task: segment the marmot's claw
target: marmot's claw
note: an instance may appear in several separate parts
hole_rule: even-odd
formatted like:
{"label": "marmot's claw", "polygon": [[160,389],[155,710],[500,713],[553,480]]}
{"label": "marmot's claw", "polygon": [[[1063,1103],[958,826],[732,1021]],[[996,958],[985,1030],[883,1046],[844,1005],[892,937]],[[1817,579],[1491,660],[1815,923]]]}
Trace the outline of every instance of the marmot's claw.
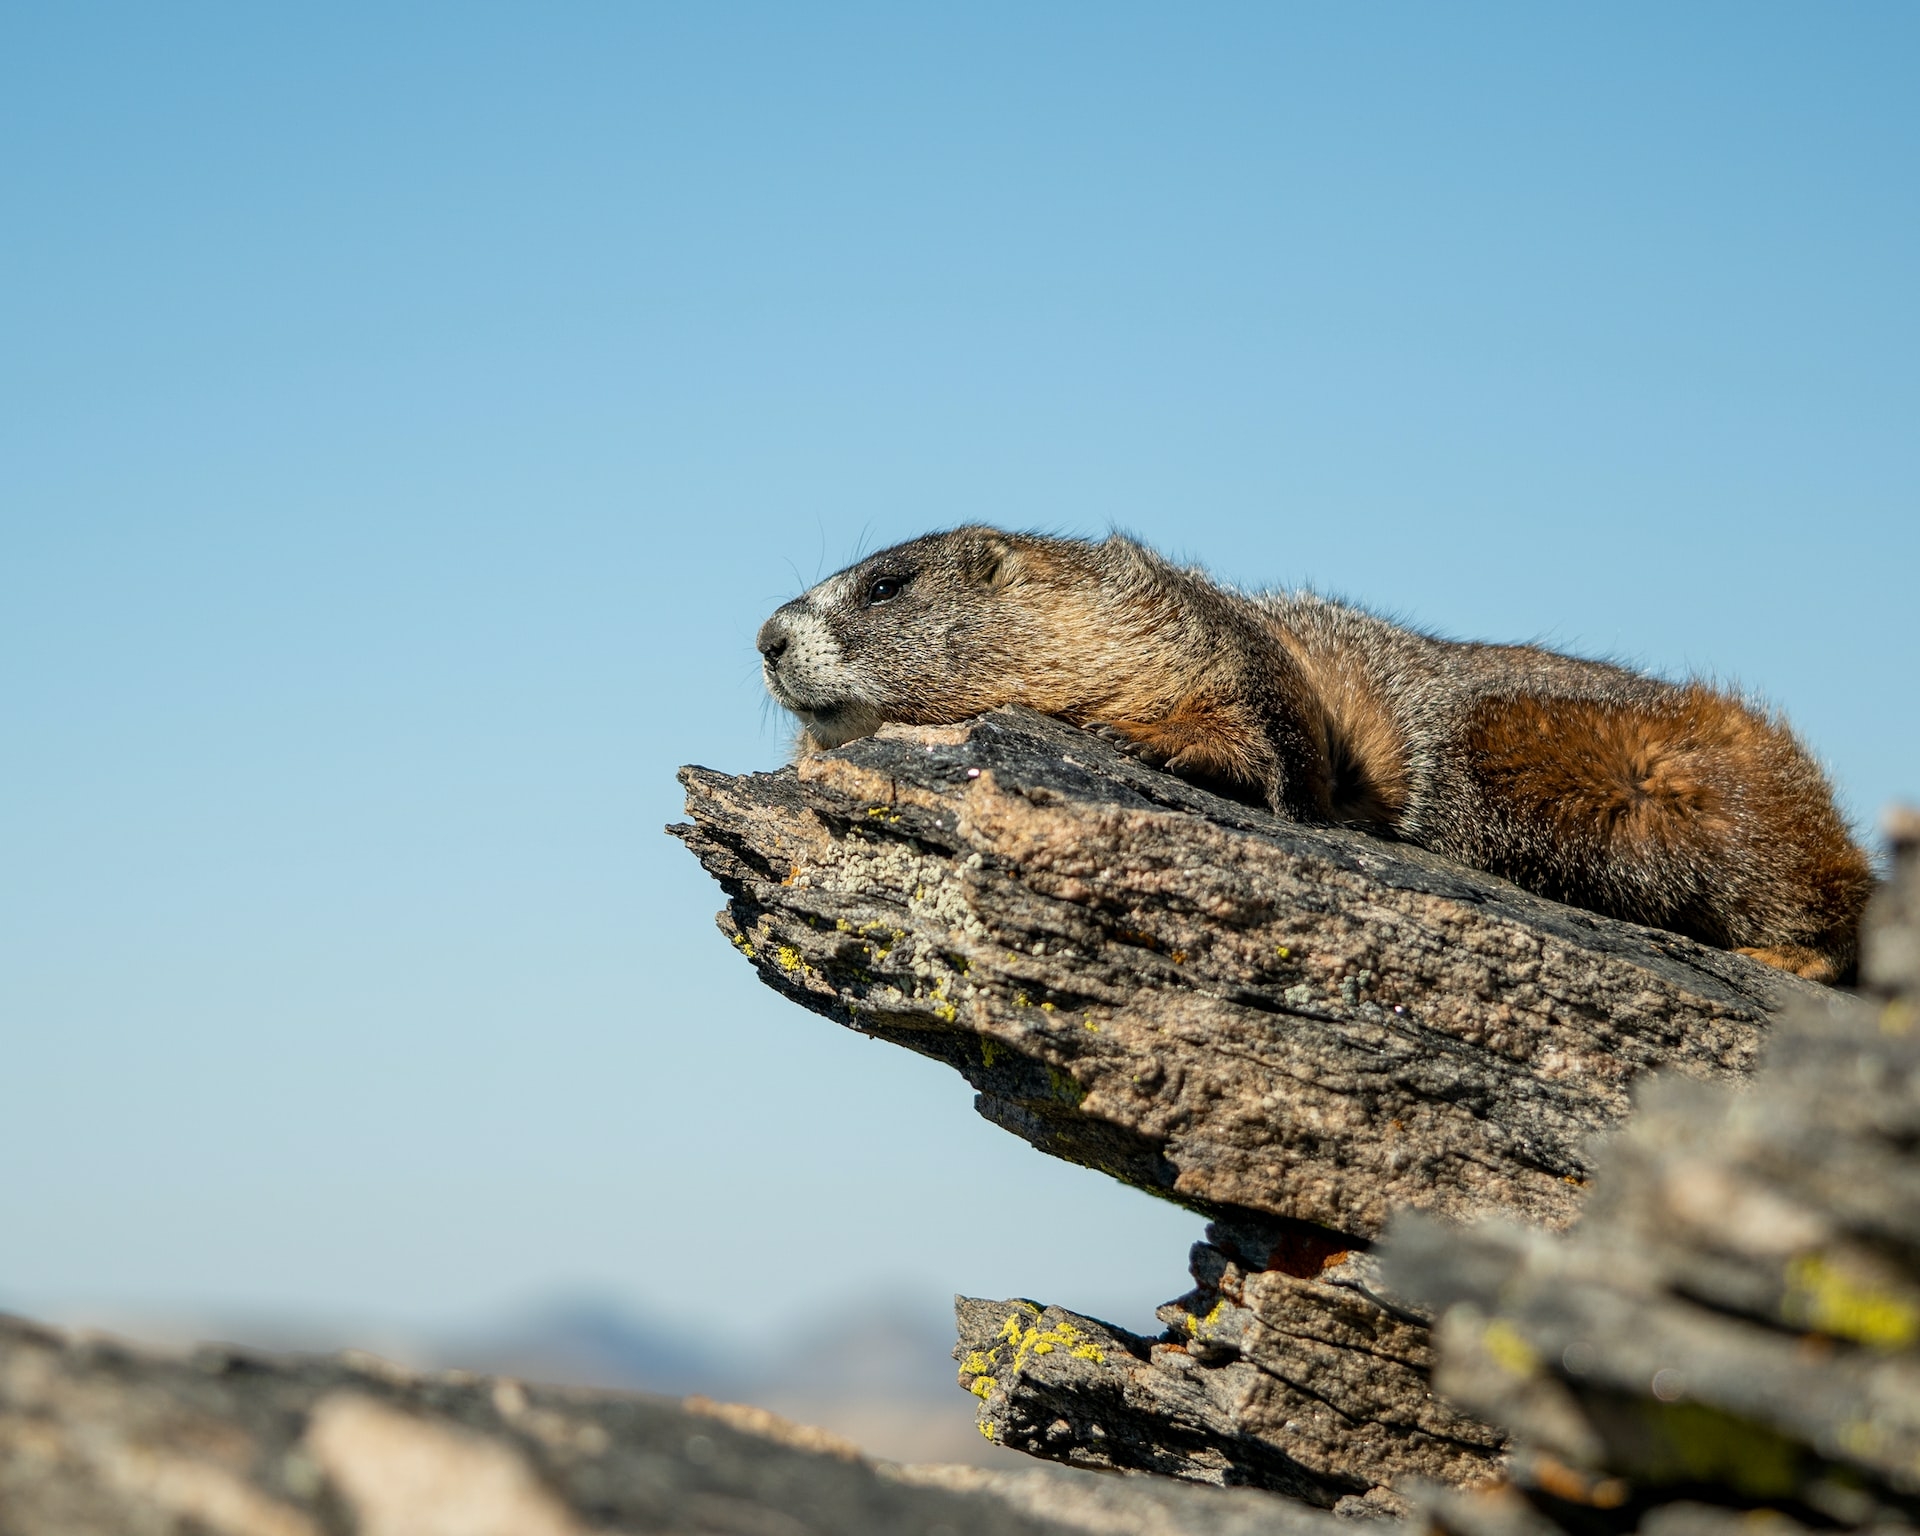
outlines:
{"label": "marmot's claw", "polygon": [[1150,766],[1161,767],[1165,765],[1166,757],[1120,727],[1106,722],[1092,722],[1082,728],[1107,742],[1125,754]]}

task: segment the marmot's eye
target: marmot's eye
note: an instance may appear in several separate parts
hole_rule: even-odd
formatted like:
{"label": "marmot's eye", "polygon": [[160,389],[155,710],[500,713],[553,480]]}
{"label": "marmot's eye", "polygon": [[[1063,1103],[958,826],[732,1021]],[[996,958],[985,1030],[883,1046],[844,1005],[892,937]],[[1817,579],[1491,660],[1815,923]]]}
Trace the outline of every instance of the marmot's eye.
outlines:
{"label": "marmot's eye", "polygon": [[903,579],[892,577],[882,577],[873,582],[867,595],[867,605],[883,603],[891,600],[899,594],[905,584]]}

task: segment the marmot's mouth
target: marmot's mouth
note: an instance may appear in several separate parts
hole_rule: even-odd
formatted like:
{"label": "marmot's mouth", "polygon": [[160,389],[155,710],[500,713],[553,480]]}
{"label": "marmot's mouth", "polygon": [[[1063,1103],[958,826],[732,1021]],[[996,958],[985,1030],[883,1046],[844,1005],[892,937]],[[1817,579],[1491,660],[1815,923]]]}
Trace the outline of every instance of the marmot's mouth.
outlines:
{"label": "marmot's mouth", "polygon": [[838,702],[819,700],[789,686],[788,681],[771,667],[763,669],[765,684],[771,696],[783,707],[799,715],[829,717],[841,713],[847,706]]}
{"label": "marmot's mouth", "polygon": [[815,742],[824,748],[831,748],[873,733],[885,720],[885,715],[871,707],[855,703],[794,710]]}

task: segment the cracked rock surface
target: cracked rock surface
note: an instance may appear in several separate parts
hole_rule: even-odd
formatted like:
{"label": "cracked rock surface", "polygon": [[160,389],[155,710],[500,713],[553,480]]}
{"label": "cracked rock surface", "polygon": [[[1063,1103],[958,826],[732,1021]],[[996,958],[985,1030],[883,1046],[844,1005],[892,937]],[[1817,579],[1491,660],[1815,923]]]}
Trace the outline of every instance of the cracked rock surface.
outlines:
{"label": "cracked rock surface", "polygon": [[1681,937],[1561,906],[1406,845],[1285,821],[1137,765],[1095,737],[1027,711],[1004,709],[959,727],[893,728],[775,773],[736,776],[685,768],[690,823],[674,828],[728,895],[720,926],[770,987],[842,1024],[948,1062],[977,1089],[979,1112],[1039,1146],[1215,1216],[1271,1215],[1371,1238],[1398,1207],[1463,1218],[1494,1210],[1553,1226],[1574,1215],[1592,1136],[1625,1114],[1631,1080],[1654,1067],[1712,1081],[1748,1072],[1771,1013],[1822,988]]}

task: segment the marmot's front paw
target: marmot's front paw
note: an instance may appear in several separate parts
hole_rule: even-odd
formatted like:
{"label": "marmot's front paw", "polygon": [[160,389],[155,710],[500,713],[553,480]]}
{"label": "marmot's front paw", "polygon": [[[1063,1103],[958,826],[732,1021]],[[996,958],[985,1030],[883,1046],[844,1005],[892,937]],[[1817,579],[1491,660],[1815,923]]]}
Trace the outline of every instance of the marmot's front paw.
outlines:
{"label": "marmot's front paw", "polygon": [[1157,769],[1166,768],[1170,755],[1132,734],[1122,726],[1107,722],[1094,722],[1082,727],[1127,755]]}

